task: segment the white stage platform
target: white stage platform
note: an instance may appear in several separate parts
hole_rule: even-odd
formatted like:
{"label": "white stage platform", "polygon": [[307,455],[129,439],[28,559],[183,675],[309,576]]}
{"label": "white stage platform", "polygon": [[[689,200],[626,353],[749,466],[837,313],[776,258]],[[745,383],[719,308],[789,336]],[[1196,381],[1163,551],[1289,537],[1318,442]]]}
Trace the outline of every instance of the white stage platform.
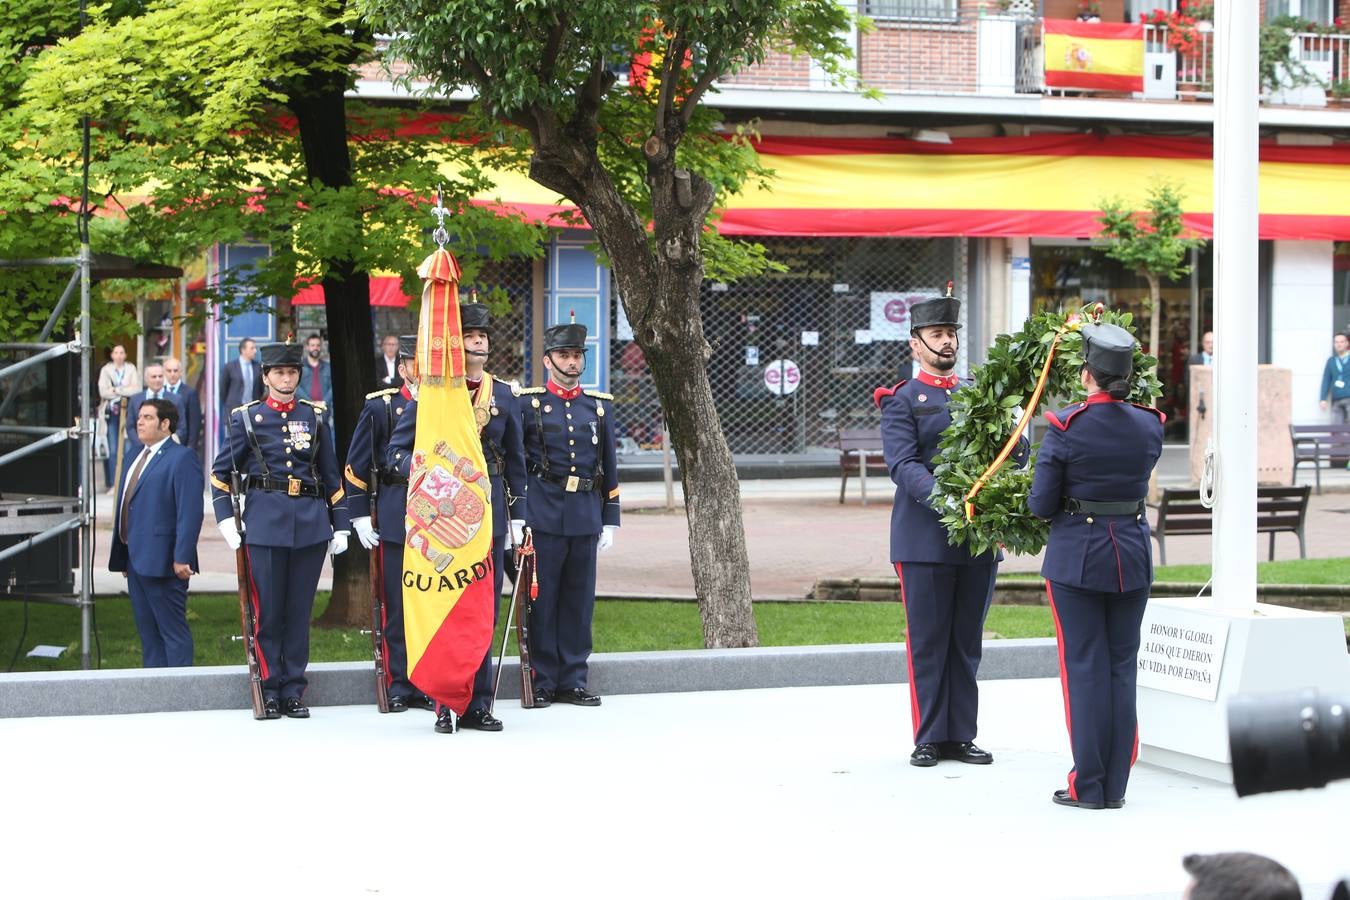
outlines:
{"label": "white stage platform", "polygon": [[243,711],[0,720],[4,764],[3,895],[12,897],[265,898],[411,898],[461,896],[638,897],[1179,897],[1186,880],[1179,861],[1185,853],[1236,850],[1263,852],[1284,863],[1305,883],[1305,898],[1325,898],[1330,883],[1349,871],[1350,782],[1315,791],[1237,799],[1230,787],[1139,765],[1123,810],[1086,812],[1050,804],[1070,765],[1059,684],[1052,680],[982,682],[981,744],[997,755],[991,768],[946,762],[926,771],[906,764],[911,745],[906,686],[829,687],[606,697],[601,709],[498,707],[506,732],[436,735],[427,711],[381,716],[371,707],[317,708],[309,721],[255,722]]}

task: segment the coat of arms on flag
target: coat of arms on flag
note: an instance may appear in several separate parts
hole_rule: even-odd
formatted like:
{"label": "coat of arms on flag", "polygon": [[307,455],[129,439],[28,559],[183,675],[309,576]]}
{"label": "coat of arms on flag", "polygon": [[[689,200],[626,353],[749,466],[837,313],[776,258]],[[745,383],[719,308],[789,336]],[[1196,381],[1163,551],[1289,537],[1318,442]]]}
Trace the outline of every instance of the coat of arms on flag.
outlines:
{"label": "coat of arms on flag", "polygon": [[442,245],[418,268],[424,284],[417,345],[418,392],[416,429],[405,522],[407,530],[402,579],[409,678],[415,686],[458,715],[463,715],[472,698],[474,677],[488,650],[493,632],[494,607],[491,527],[491,488],[471,401],[464,377],[464,352],[457,286],[460,270],[453,256]]}

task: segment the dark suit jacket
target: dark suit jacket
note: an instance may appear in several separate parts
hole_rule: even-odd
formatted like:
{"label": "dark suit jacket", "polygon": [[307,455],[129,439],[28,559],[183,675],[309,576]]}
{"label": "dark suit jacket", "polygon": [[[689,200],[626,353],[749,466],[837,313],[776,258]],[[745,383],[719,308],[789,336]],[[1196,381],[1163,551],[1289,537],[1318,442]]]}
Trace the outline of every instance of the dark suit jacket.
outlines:
{"label": "dark suit jacket", "polygon": [[194,446],[202,425],[202,412],[198,392],[184,381],[179,381],[176,393],[166,386],[166,395],[176,401],[180,401],[180,419],[179,426],[175,433],[181,444],[190,448]]}
{"label": "dark suit jacket", "polygon": [[378,390],[389,387],[401,387],[405,381],[397,375],[397,360],[395,360],[394,370],[391,378],[383,352],[375,356],[375,364],[376,386]]}
{"label": "dark suit jacket", "polygon": [[[197,545],[203,518],[204,477],[201,465],[192,451],[170,439],[165,442],[145,466],[135,486],[128,508],[128,543],[120,540],[122,497],[118,496],[112,537],[109,564],[110,571],[133,571],[145,577],[173,577],[173,562],[189,563],[196,572],[199,568]],[[136,454],[127,454],[121,484],[126,485],[136,458]]]}
{"label": "dark suit jacket", "polygon": [[252,371],[252,390],[248,396],[243,396],[243,377],[240,359],[236,359],[223,366],[220,390],[222,417],[244,403],[262,399],[265,394],[261,376],[261,369],[256,359],[249,364]]}

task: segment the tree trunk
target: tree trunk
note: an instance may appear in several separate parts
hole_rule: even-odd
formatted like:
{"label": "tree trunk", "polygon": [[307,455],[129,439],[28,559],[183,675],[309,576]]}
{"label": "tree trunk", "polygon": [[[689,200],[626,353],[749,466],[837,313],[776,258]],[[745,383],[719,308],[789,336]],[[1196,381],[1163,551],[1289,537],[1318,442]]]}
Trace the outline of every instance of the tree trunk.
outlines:
{"label": "tree trunk", "polygon": [[610,260],[624,308],[649,365],[680,467],[688,524],[692,574],[702,619],[705,647],[713,648],[757,646],[758,638],[754,617],[737,473],[713,401],[706,365],[711,351],[703,333],[699,303],[703,272],[699,237],[716,192],[711,185],[696,175],[674,168],[674,141],[650,140],[645,148],[653,200],[655,251],[641,219],[623,199],[596,156],[595,150],[547,121],[536,121],[531,178],[566,195],[581,209]]}
{"label": "tree trunk", "polygon": [[1149,353],[1157,359],[1160,365],[1162,361],[1160,350],[1161,286],[1160,279],[1155,275],[1147,274],[1150,292],[1149,339]]}
{"label": "tree trunk", "polygon": [[[332,414],[336,428],[336,450],[340,470],[346,458],[355,424],[363,405],[366,386],[374,383],[374,336],[370,310],[368,273],[357,270],[350,259],[325,259],[323,284],[334,394]],[[296,115],[308,181],[339,190],[354,185],[345,114],[344,79],[320,72],[306,78],[290,98],[289,106]],[[353,626],[369,623],[370,605],[368,555],[350,542],[353,549],[335,558],[332,598],[318,624],[325,626]],[[330,495],[339,486],[324,485]]]}

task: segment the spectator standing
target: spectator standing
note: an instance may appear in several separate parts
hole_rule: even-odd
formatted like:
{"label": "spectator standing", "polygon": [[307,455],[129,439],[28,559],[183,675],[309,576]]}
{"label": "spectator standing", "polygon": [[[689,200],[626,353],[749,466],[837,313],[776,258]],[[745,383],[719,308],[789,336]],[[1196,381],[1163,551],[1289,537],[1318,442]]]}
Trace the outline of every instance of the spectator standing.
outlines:
{"label": "spectator standing", "polygon": [[295,395],[297,399],[307,399],[324,403],[331,411],[333,395],[331,364],[322,358],[323,350],[323,340],[319,334],[312,334],[305,340],[305,352],[299,385]]}
{"label": "spectator standing", "polygon": [[399,338],[395,335],[386,335],[382,340],[382,353],[376,357],[376,379],[381,387],[402,387],[403,380],[398,371],[399,353]]}
{"label": "spectator standing", "polygon": [[124,402],[140,391],[140,379],[136,366],[128,361],[125,346],[117,343],[110,351],[110,361],[103,366],[98,377],[99,394],[103,404],[103,418],[108,454],[104,464],[105,480],[110,495],[114,490],[114,482],[118,473],[117,466],[118,447],[125,420],[134,420],[134,414],[128,412],[129,404]]}
{"label": "spectator standing", "polygon": [[126,448],[123,453],[124,460],[141,450],[142,443],[138,436],[138,416],[141,405],[149,400],[168,399],[174,405],[178,412],[175,422],[177,426],[184,416],[181,398],[175,395],[168,395],[165,389],[165,374],[162,365],[153,363],[146,367],[144,374],[145,390],[131,397],[128,406],[128,422],[125,431]]}
{"label": "spectator standing", "polygon": [[1350,333],[1339,333],[1335,335],[1333,345],[1334,351],[1325,366],[1319,395],[1321,410],[1331,410],[1333,422],[1340,424],[1350,424]]}
{"label": "spectator standing", "polygon": [[126,574],[135,623],[141,640],[143,667],[192,666],[194,645],[185,614],[189,578],[199,567],[196,549],[203,518],[204,475],[193,451],[171,439],[179,424],[179,407],[170,400],[156,398],[141,403],[135,424],[142,449],[135,455],[127,454],[114,524],[108,569]]}
{"label": "spectator standing", "polygon": [[175,433],[179,443],[190,448],[194,448],[201,429],[202,413],[198,392],[184,381],[181,361],[176,358],[170,357],[163,362],[164,380],[164,394],[171,399],[177,398],[180,402],[180,411],[182,418]]}
{"label": "spectator standing", "polygon": [[1201,352],[1193,354],[1189,357],[1188,365],[1193,365],[1212,366],[1214,361],[1214,335],[1212,331],[1207,331],[1202,335],[1201,342]]}
{"label": "spectator standing", "polygon": [[264,386],[261,372],[255,358],[257,351],[257,343],[251,338],[243,338],[239,344],[239,355],[237,359],[226,363],[222,370],[220,385],[220,419],[222,423],[222,432],[230,412],[241,405],[263,398]]}

